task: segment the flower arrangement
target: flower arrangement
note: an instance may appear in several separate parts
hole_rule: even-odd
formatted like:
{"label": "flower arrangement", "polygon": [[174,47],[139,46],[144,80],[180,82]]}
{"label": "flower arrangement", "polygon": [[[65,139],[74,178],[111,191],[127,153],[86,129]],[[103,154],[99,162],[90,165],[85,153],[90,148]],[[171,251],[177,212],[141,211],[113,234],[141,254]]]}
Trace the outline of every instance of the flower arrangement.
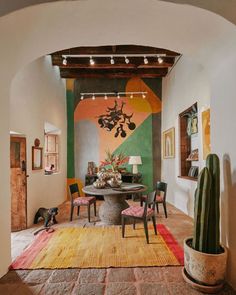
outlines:
{"label": "flower arrangement", "polygon": [[108,149],[108,151],[106,151],[106,156],[105,161],[101,161],[101,163],[100,167],[103,167],[110,166],[113,172],[118,171],[119,167],[124,164],[128,162],[129,157],[125,156],[123,153],[115,154],[111,153]]}

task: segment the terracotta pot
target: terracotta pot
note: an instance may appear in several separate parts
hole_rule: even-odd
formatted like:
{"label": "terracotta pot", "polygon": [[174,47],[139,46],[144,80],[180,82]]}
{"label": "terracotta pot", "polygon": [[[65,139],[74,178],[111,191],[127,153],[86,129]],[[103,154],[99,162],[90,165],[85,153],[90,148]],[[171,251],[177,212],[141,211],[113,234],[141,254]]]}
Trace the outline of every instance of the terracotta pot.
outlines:
{"label": "terracotta pot", "polygon": [[184,242],[184,265],[187,272],[189,276],[193,278],[196,282],[210,286],[218,285],[223,283],[225,279],[226,267],[227,256],[227,252],[226,248],[222,247],[223,252],[219,254],[209,254],[200,252],[195,250],[191,247],[192,243],[192,238],[187,238]]}

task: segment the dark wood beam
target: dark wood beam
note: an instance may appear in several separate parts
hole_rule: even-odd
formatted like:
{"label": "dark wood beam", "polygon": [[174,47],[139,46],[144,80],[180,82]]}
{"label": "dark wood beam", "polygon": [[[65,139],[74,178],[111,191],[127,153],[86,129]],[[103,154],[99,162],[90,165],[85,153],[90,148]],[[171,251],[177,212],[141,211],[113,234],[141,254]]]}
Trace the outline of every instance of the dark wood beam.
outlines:
{"label": "dark wood beam", "polygon": [[128,69],[116,70],[106,69],[108,70],[100,69],[78,69],[70,68],[72,69],[64,68],[60,68],[60,73],[62,78],[130,78],[135,77],[146,78],[150,78],[163,77],[168,73],[168,69]]}
{"label": "dark wood beam", "polygon": [[181,55],[178,53],[170,50],[159,48],[150,47],[146,46],[126,45],[118,45],[114,46],[110,46],[90,47],[77,47],[63,50],[52,53],[55,55],[77,55],[81,54],[86,55],[93,55],[106,54],[110,55],[115,54],[165,54],[168,56],[172,56],[175,57]]}
{"label": "dark wood beam", "polygon": [[[144,68],[159,68],[172,67],[174,63],[174,58],[167,57],[163,58],[164,62],[160,65],[157,61],[157,58],[153,57],[148,57],[149,63],[145,65],[142,57],[129,57],[130,63],[126,64],[123,57],[116,57],[114,58],[115,62],[114,66],[110,64],[110,59],[106,57],[102,57],[100,58],[94,58],[95,61],[95,65],[91,66],[94,68],[102,68],[100,67],[109,68],[139,68],[137,67]],[[65,67],[73,67],[77,68],[92,67],[90,66],[89,62],[89,58],[77,58],[70,57],[72,58],[67,58],[67,66]],[[52,64],[55,66],[63,67],[62,60],[63,62],[62,56],[54,55],[52,55]]]}
{"label": "dark wood beam", "polygon": [[167,63],[169,64],[165,63],[160,64],[158,63],[146,65],[127,64],[113,64],[115,65],[107,64],[96,64],[92,66],[91,66],[87,64],[70,64],[68,63],[67,65],[57,64],[55,62],[54,66],[56,65],[60,67],[60,68],[69,69],[73,69],[71,68],[78,69],[89,69],[87,68],[96,69],[106,69],[104,70],[111,69],[115,70],[118,69],[147,69],[164,68],[168,68],[172,66],[174,64]]}
{"label": "dark wood beam", "polygon": [[[59,66],[62,79],[63,78],[77,78],[81,77],[90,78],[130,78],[134,77],[149,78],[163,77],[168,73],[168,69],[173,67],[176,57],[180,56],[179,53],[165,49],[146,46],[126,45],[106,45],[108,46],[92,47],[80,47],[72,48],[56,52],[51,54],[52,62],[53,66]],[[147,54],[154,55],[163,54],[167,55],[163,59],[163,63],[158,63],[156,56],[147,56],[148,60],[148,64],[144,64],[144,60],[143,55],[149,55]],[[63,55],[71,55],[67,59],[67,65],[63,65]],[[109,56],[116,55],[122,55],[120,56],[114,56],[115,64],[111,65]],[[89,56],[93,56],[95,63],[94,65],[90,65],[89,60]],[[132,55],[128,56],[130,62],[127,65],[124,58],[126,55]],[[85,55],[88,57],[77,57],[80,55]],[[143,56],[132,56],[133,55],[140,54]],[[79,55],[74,58],[73,55]],[[102,56],[99,55],[106,55]]]}

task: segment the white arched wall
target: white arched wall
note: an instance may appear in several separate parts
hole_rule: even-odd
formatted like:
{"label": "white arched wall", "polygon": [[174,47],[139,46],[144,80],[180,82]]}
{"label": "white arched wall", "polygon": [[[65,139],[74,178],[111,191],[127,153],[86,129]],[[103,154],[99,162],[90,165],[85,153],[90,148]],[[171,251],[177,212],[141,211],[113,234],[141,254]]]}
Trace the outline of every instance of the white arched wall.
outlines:
{"label": "white arched wall", "polygon": [[[50,56],[44,56],[28,64],[17,73],[11,83],[10,102],[10,130],[22,134],[26,137],[26,147],[27,169],[28,178],[27,179],[27,227],[32,226],[35,213],[41,206],[46,208],[55,207],[60,204],[65,200],[66,192],[66,176],[67,158],[66,154],[67,138],[67,131],[66,102],[65,98],[66,92],[64,79],[60,79],[60,73],[58,67],[52,67]],[[48,122],[56,128],[60,130],[59,135],[59,171],[50,175],[45,175],[43,169],[39,170],[31,170],[32,156],[32,146],[37,137],[40,141],[40,146],[45,147],[44,136],[45,122]]]}
{"label": "white arched wall", "polygon": [[[231,110],[231,104],[235,103],[232,93],[235,89],[232,61],[235,65],[234,52],[236,48],[236,30],[235,26],[213,13],[189,6],[182,6],[151,0],[147,1],[143,0],[104,0],[98,1],[86,0],[88,1],[61,2],[41,5],[27,8],[0,18],[0,34],[1,38],[0,61],[1,65],[0,74],[0,183],[1,190],[0,199],[1,214],[0,219],[0,232],[1,236],[0,253],[0,276],[5,273],[10,262],[10,204],[9,181],[9,99],[11,82],[16,73],[25,65],[41,56],[54,51],[75,46],[118,44],[140,44],[166,48],[180,52],[198,62],[202,63],[210,82],[210,92],[215,94],[211,101],[213,122],[212,127],[212,142],[213,150],[218,152],[221,157],[225,151],[225,146],[219,138],[218,130],[222,130],[227,126],[234,133],[233,126],[235,118],[231,117],[232,124],[226,125],[222,120],[219,128],[219,116],[223,107],[225,119]],[[236,241],[230,230],[235,219],[233,215],[233,208],[229,207],[227,213],[232,216],[224,239],[230,249],[236,246]],[[236,280],[233,275],[236,271],[235,257],[231,251],[228,276],[232,284],[236,286]],[[232,169],[236,169],[236,159],[234,147],[230,146],[227,150],[231,159]],[[235,207],[235,202],[232,196],[232,188],[228,184],[228,190],[225,194],[225,203],[228,197]],[[223,138],[225,143],[229,140],[230,134],[224,130]],[[226,76],[229,87],[224,93],[223,89]],[[226,60],[219,59],[222,47]],[[231,75],[226,72],[229,66]],[[222,104],[223,98],[226,105]]]}

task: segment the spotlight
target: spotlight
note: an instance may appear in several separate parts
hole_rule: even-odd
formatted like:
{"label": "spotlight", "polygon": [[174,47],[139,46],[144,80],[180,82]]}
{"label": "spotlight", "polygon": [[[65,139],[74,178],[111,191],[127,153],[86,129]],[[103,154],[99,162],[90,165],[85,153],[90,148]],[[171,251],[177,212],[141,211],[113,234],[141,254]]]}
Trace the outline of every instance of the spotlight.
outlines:
{"label": "spotlight", "polygon": [[130,97],[132,100],[133,96],[133,93],[131,93]]}
{"label": "spotlight", "polygon": [[62,64],[66,66],[67,64],[67,59],[68,58],[64,57],[63,58]]}
{"label": "spotlight", "polygon": [[110,62],[113,66],[115,63],[113,56],[111,56]]}
{"label": "spotlight", "polygon": [[128,64],[129,64],[129,60],[125,55],[125,63]]}
{"label": "spotlight", "polygon": [[95,63],[95,62],[92,57],[91,55],[90,58],[90,65],[94,65]]}
{"label": "spotlight", "polygon": [[93,93],[92,100],[95,100],[95,95]]}
{"label": "spotlight", "polygon": [[146,98],[146,96],[144,92],[142,95],[142,98]]}
{"label": "spotlight", "polygon": [[159,64],[163,63],[163,58],[162,57],[158,57],[158,62]]}
{"label": "spotlight", "polygon": [[144,64],[148,64],[148,60],[146,56],[144,56]]}
{"label": "spotlight", "polygon": [[105,94],[104,99],[107,100],[108,99],[107,94]]}
{"label": "spotlight", "polygon": [[82,94],[80,99],[83,100],[84,98],[84,94],[83,96]]}

